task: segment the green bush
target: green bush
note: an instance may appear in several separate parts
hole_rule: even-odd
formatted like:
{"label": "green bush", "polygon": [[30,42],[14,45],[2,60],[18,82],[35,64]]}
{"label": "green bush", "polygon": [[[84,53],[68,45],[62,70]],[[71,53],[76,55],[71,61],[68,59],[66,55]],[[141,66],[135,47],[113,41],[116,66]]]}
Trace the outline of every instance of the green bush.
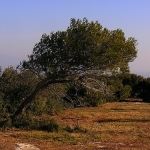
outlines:
{"label": "green bush", "polygon": [[31,113],[32,112],[27,111],[26,113],[22,115],[22,117],[14,122],[13,121],[13,126],[17,128],[30,129],[35,129],[36,128],[36,124],[34,120],[33,121],[33,117]]}
{"label": "green bush", "polygon": [[56,120],[52,119],[52,120],[42,122],[39,127],[40,130],[51,132],[59,132],[61,129],[61,127]]}
{"label": "green bush", "polygon": [[86,105],[94,107],[98,107],[102,102],[103,104],[103,98],[104,98],[103,94],[97,91],[88,91],[84,98]]}
{"label": "green bush", "polygon": [[50,98],[45,96],[38,96],[32,104],[30,108],[31,113],[36,116],[42,115],[44,113],[51,115],[57,114],[63,109],[63,105],[61,100],[59,99]]}
{"label": "green bush", "polygon": [[13,123],[13,126],[17,128],[27,129],[30,130],[28,129],[40,130],[50,132],[59,132],[61,129],[60,125],[58,124],[56,120],[52,119],[53,120],[38,121],[34,120],[31,114],[32,113],[27,112],[29,113],[24,114],[21,118]]}
{"label": "green bush", "polygon": [[87,91],[86,88],[81,85],[75,83],[70,85],[67,87],[67,90],[66,95],[68,96],[63,97],[64,102],[69,104],[69,102],[72,106],[76,107],[80,107],[83,106],[83,99],[86,94]]}
{"label": "green bush", "polygon": [[7,118],[0,120],[0,128],[4,131],[7,129],[12,127],[12,122],[10,117],[7,117]]}
{"label": "green bush", "polygon": [[98,91],[90,90],[85,87],[82,85],[75,84],[68,87],[67,93],[66,93],[70,99],[68,101],[68,97],[67,99],[65,96],[64,101],[69,103],[73,102],[71,103],[75,106],[73,107],[89,106],[96,107],[100,105],[98,104],[104,103],[106,101],[106,97],[102,92]]}

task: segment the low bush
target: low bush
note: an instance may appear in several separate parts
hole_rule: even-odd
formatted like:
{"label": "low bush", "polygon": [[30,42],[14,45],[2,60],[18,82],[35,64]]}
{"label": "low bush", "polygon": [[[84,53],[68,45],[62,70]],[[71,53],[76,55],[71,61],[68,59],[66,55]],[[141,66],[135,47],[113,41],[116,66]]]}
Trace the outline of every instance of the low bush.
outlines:
{"label": "low bush", "polygon": [[87,130],[78,125],[75,125],[72,129],[71,127],[67,125],[65,129],[67,132],[74,133],[86,133],[87,131]]}
{"label": "low bush", "polygon": [[13,126],[17,128],[26,129],[32,130],[32,129],[36,130],[40,130],[50,132],[58,132],[62,129],[61,128],[59,124],[56,120],[52,119],[50,120],[38,121],[34,119],[33,118],[32,114],[28,112],[29,113],[24,114],[21,118],[13,123]]}
{"label": "low bush", "polygon": [[36,127],[36,123],[33,119],[33,117],[31,113],[30,112],[26,112],[23,116],[22,114],[22,117],[14,122],[13,121],[13,126],[17,128],[28,129],[35,129]]}
{"label": "low bush", "polygon": [[39,127],[39,131],[40,130],[51,132],[59,132],[61,130],[61,126],[59,124],[56,120],[52,119],[52,120],[42,122]]}

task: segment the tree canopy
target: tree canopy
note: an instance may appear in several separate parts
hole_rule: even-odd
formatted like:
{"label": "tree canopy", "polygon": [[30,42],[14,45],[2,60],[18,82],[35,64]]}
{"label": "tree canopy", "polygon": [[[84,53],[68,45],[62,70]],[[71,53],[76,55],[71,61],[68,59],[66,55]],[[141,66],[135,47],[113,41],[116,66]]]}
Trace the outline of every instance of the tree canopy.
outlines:
{"label": "tree canopy", "polygon": [[123,74],[129,72],[129,68],[128,63],[132,61],[136,58],[137,50],[136,48],[137,42],[134,38],[130,37],[126,39],[124,32],[120,29],[112,30],[108,30],[107,28],[103,28],[100,23],[91,21],[90,23],[85,17],[83,20],[71,18],[69,27],[64,31],[51,32],[50,35],[44,34],[43,35],[39,43],[34,46],[32,54],[28,56],[29,60],[27,61],[23,61],[19,67],[20,69],[25,70],[29,70],[33,72],[39,80],[39,81],[35,87],[31,92],[31,94],[26,97],[16,112],[14,113],[12,118],[15,119],[27,108],[41,90],[45,88],[51,84],[71,82],[76,80],[80,80],[88,76],[92,77],[97,76],[106,75]]}

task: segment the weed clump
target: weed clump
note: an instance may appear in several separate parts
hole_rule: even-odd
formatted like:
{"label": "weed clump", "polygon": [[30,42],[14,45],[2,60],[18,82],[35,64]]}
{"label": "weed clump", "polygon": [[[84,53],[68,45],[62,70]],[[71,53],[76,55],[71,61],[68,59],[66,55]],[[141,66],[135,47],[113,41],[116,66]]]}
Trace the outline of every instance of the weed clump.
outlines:
{"label": "weed clump", "polygon": [[40,130],[50,132],[59,132],[61,130],[61,126],[60,125],[57,121],[53,119],[49,120],[45,120],[39,121],[40,120],[35,120],[32,114],[31,113],[27,113],[25,114],[18,120],[13,123],[13,126],[17,128],[32,130]]}
{"label": "weed clump", "polygon": [[22,117],[14,122],[13,121],[13,126],[17,128],[26,129],[35,129],[35,120],[34,122],[33,117],[31,113],[30,112],[26,112],[26,113],[22,115]]}
{"label": "weed clump", "polygon": [[67,132],[74,133],[86,133],[88,131],[82,127],[78,125],[75,125],[72,129],[71,127],[67,125],[65,129]]}
{"label": "weed clump", "polygon": [[52,119],[48,121],[44,121],[44,122],[40,124],[39,129],[44,131],[51,132],[57,132],[61,131],[61,126],[60,125],[56,120]]}

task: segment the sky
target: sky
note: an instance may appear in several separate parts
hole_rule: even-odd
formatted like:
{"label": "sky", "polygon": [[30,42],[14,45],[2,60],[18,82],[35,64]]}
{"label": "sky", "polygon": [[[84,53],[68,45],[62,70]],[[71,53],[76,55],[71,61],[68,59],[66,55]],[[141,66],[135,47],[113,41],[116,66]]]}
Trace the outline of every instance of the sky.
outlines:
{"label": "sky", "polygon": [[126,38],[130,37],[134,37],[138,43],[137,47],[138,51],[137,58],[133,62],[129,63],[130,68],[130,72],[136,74],[146,77],[150,77],[150,13],[150,0],[0,0],[0,65],[3,69],[9,66],[13,66],[15,67],[20,64],[21,60],[26,60],[28,59],[27,55],[31,55],[34,45],[40,41],[41,37],[43,33],[50,34],[51,31],[66,30],[70,23],[71,18],[79,19],[83,19],[85,17],[90,21],[98,21],[102,26],[107,28],[110,30],[121,29],[125,34]]}

